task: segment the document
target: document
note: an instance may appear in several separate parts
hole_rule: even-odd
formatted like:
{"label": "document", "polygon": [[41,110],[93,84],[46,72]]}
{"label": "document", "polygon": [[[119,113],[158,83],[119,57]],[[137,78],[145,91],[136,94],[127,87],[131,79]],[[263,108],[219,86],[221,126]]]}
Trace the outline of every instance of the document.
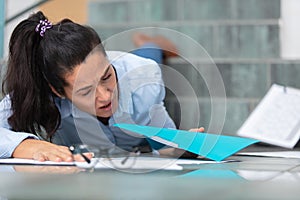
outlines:
{"label": "document", "polygon": [[283,147],[288,148],[293,148],[298,141],[300,137],[300,90],[295,88],[287,87],[282,86],[274,84],[268,92],[241,127],[237,132],[239,136],[254,138],[266,143]]}
{"label": "document", "polygon": [[184,168],[176,163],[176,159],[169,158],[149,157],[137,156],[139,157],[130,157],[124,163],[124,157],[114,158],[101,158],[95,167],[95,169],[108,169],[106,168],[121,170],[174,170],[181,170]]}
{"label": "document", "polygon": [[247,138],[237,137],[206,133],[184,131],[180,130],[164,128],[153,127],[147,126],[142,126],[131,124],[115,124],[114,126],[118,127],[126,131],[129,131],[143,135],[152,139],[159,142],[172,147],[183,149],[210,159],[216,161],[221,161],[242,149],[246,147],[259,141],[259,140]]}
{"label": "document", "polygon": [[12,158],[7,158],[5,159],[0,159],[0,164],[13,165],[38,165],[61,166],[75,166],[75,163],[71,162],[62,162],[44,161],[38,161],[30,159],[26,159]]}
{"label": "document", "polygon": [[[107,169],[115,169],[146,170],[161,170],[159,169],[168,170],[182,170],[184,165],[195,165],[221,163],[219,162],[205,160],[193,159],[181,159],[171,158],[149,157],[139,156],[137,157],[129,157],[105,158],[93,158],[91,163],[81,162],[59,162],[45,161],[43,162],[30,159],[20,159],[16,158],[0,159],[0,165],[31,165],[54,166],[76,166],[80,168],[84,168]],[[221,161],[222,163],[228,161]],[[126,159],[126,162],[123,161]]]}

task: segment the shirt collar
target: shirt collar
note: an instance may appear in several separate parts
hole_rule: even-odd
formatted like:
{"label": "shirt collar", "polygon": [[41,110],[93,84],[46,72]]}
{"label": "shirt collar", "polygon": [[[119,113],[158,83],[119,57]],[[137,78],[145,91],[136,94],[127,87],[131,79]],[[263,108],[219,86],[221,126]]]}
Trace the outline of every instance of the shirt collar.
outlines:
{"label": "shirt collar", "polygon": [[62,99],[57,97],[56,96],[54,100],[57,107],[58,108],[61,115],[62,120],[63,119],[71,115],[72,111],[72,103],[67,99]]}

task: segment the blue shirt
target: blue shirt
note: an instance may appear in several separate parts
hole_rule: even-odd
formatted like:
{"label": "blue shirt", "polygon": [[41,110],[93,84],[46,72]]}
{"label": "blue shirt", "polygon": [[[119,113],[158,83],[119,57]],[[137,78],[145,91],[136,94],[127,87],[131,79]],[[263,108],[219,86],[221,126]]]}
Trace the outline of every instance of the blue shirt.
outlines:
{"label": "blue shirt", "polygon": [[[167,113],[163,102],[165,95],[165,91],[160,68],[153,60],[140,57],[128,53],[112,51],[107,51],[108,58],[115,69],[118,77],[119,101],[119,105],[117,110],[109,120],[109,124],[105,125],[99,121],[96,117],[80,110],[68,100],[57,98],[55,102],[61,114],[61,126],[54,135],[52,142],[61,145],[67,146],[80,143],[95,145],[102,148],[119,148],[131,151],[133,146],[139,146],[148,144],[147,140],[139,135],[132,133],[125,132],[111,125],[118,123],[130,123],[142,125],[146,125],[160,127],[175,128],[174,123]],[[0,158],[11,157],[14,150],[23,140],[30,137],[38,139],[42,139],[45,133],[40,133],[38,137],[29,133],[11,131],[7,119],[12,114],[10,98],[7,96],[0,102]]]}

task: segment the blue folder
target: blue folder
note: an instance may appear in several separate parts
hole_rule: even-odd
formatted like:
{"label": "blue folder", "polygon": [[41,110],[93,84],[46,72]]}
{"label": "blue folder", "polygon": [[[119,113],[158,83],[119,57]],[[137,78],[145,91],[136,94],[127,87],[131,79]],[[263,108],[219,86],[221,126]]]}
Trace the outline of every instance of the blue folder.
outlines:
{"label": "blue folder", "polygon": [[194,132],[173,129],[153,127],[147,126],[143,126],[131,124],[115,124],[114,126],[118,127],[125,130],[143,135],[163,144],[177,148],[183,149],[202,156],[216,161],[220,161],[234,154],[240,150],[252,144],[259,142],[258,140],[247,138],[206,133]]}

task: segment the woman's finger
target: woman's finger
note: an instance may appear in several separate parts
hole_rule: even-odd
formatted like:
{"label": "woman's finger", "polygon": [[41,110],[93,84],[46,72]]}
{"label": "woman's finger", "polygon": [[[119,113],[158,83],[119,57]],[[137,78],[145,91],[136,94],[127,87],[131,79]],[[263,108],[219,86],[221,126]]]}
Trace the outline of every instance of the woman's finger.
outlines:
{"label": "woman's finger", "polygon": [[191,132],[204,132],[205,131],[204,127],[199,127],[201,128],[195,128],[188,130]]}
{"label": "woman's finger", "polygon": [[65,154],[55,150],[54,152],[53,149],[50,153],[50,151],[39,152],[34,154],[33,157],[34,160],[42,161],[46,161],[63,162],[61,161],[69,162],[73,161],[72,155],[70,154],[65,153]]}

